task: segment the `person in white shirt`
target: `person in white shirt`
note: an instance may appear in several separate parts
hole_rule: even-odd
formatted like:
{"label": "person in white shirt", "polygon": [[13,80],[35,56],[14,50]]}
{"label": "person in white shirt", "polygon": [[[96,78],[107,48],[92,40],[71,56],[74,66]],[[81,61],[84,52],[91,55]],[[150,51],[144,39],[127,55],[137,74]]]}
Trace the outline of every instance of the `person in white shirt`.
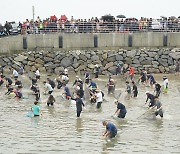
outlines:
{"label": "person in white shirt", "polygon": [[40,77],[40,72],[37,68],[35,73],[36,79],[38,79],[39,81]]}
{"label": "person in white shirt", "polygon": [[17,69],[13,69],[13,74],[14,78],[18,78],[18,74],[19,75],[17,71],[15,70]]}
{"label": "person in white shirt", "polygon": [[52,86],[48,83],[45,81],[44,82],[43,81],[45,90],[44,94],[52,94],[53,90]]}
{"label": "person in white shirt", "polygon": [[163,90],[164,93],[167,93],[168,91],[169,82],[167,77],[165,75],[163,78],[164,89]]}
{"label": "person in white shirt", "polygon": [[95,91],[95,94],[97,106],[95,106],[99,109],[101,106],[103,99],[102,93],[100,89],[97,88]]}
{"label": "person in white shirt", "polygon": [[64,75],[68,77],[68,69],[65,68],[64,71]]}
{"label": "person in white shirt", "polygon": [[62,75],[62,79],[61,77],[62,81],[63,82],[61,83],[66,84],[69,82],[69,77],[65,75]]}

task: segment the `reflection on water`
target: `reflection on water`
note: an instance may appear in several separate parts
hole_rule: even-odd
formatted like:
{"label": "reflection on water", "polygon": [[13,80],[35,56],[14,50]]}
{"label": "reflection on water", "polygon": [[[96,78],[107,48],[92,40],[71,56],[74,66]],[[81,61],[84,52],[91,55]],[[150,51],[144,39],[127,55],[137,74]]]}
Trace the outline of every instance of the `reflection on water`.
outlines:
{"label": "reflection on water", "polygon": [[81,118],[77,118],[76,121],[76,126],[75,124],[76,128],[76,130],[79,134],[80,133],[83,131],[82,119]]}
{"label": "reflection on water", "polygon": [[[103,101],[101,109],[96,109],[96,104],[91,104],[85,101],[86,107],[81,114],[80,118],[76,118],[76,106],[74,102],[64,100],[60,95],[63,91],[62,89],[58,90],[56,88],[53,93],[56,100],[54,106],[47,107],[45,101],[43,101],[39,104],[42,112],[42,116],[30,118],[26,116],[27,113],[33,104],[34,96],[31,96],[29,89],[30,81],[27,80],[25,76],[22,80],[25,84],[24,94],[29,99],[17,100],[3,95],[6,91],[5,87],[0,87],[0,97],[1,101],[0,110],[0,134],[0,153],[80,153],[100,153],[104,154],[109,153],[156,153],[160,154],[171,153],[180,153],[179,143],[180,139],[179,133],[180,127],[180,116],[179,112],[180,104],[180,100],[178,88],[180,82],[180,78],[169,75],[169,79],[170,85],[168,94],[162,94],[159,100],[163,103],[164,118],[156,117],[154,120],[153,113],[143,114],[147,112],[147,106],[144,104],[146,99],[145,92],[148,91],[153,92],[154,88],[138,85],[139,93],[138,97],[136,99],[132,98],[128,100],[123,99],[126,95],[125,90],[126,85],[121,77],[112,77],[116,80],[118,91],[119,89],[122,93],[119,100],[127,107],[127,114],[125,119],[119,119],[112,116],[116,110],[116,106],[113,102],[115,98],[111,95],[107,95],[107,91],[104,87],[108,80],[105,76],[95,81],[105,94],[105,99],[108,101]],[[109,120],[117,126],[118,130],[117,136],[113,139],[105,139],[102,135],[105,129],[101,121],[106,119]],[[162,84],[162,75],[157,75],[156,78],[159,83]],[[48,95],[41,95],[43,100],[47,100]],[[40,88],[42,94],[43,92],[43,86],[40,81]],[[72,83],[70,81],[69,86],[71,87]]]}

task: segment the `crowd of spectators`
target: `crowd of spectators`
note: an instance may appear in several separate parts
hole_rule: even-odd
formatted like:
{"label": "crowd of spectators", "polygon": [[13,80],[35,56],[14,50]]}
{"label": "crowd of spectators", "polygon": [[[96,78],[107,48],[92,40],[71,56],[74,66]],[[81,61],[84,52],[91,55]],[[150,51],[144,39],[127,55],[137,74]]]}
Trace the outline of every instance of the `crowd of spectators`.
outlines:
{"label": "crowd of spectators", "polygon": [[115,17],[109,15],[105,16],[101,16],[103,17],[99,19],[97,17],[89,19],[75,19],[74,20],[73,15],[69,21],[65,15],[59,19],[58,20],[56,16],[51,16],[51,17],[43,20],[38,16],[36,20],[30,20],[26,19],[26,21],[17,23],[11,22],[6,22],[4,26],[0,23],[0,36],[7,35],[20,34],[24,35],[25,34],[36,34],[45,33],[56,32],[77,33],[102,33],[117,32],[121,33],[132,32],[145,32],[149,31],[168,32],[179,32],[180,30],[180,18],[173,17],[165,18],[167,17],[162,17],[159,19],[145,18],[141,17],[139,20],[135,18],[113,18]]}

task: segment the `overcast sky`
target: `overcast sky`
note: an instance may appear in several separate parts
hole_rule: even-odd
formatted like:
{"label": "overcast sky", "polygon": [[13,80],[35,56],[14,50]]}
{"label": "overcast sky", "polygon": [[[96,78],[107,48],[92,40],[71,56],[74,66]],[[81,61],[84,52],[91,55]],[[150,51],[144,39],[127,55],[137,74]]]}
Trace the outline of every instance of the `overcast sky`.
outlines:
{"label": "overcast sky", "polygon": [[34,4],[35,10],[35,20],[38,15],[42,19],[44,19],[51,16],[51,15],[55,15],[59,18],[63,13],[70,19],[72,15],[76,19],[87,19],[92,17],[96,17],[100,18],[101,16],[106,14],[110,14],[114,16],[121,14],[125,15],[127,17],[135,17],[139,19],[141,17],[147,17],[158,18],[161,16],[176,16],[176,17],[180,16],[180,0],[124,0],[1,0],[0,19],[0,23],[5,23],[5,21],[23,21],[26,19],[32,19],[32,7]]}

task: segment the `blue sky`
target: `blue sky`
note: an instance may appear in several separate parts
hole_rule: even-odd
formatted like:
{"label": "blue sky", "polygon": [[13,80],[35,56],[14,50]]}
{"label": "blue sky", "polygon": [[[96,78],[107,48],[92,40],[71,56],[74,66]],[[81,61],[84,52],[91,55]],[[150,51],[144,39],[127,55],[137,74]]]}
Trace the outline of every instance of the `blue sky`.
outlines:
{"label": "blue sky", "polygon": [[35,5],[35,19],[38,15],[43,19],[52,15],[59,17],[63,14],[66,14],[69,19],[72,15],[74,18],[87,19],[92,17],[96,17],[100,18],[101,16],[106,14],[110,14],[114,16],[121,14],[125,15],[127,17],[135,17],[139,19],[141,16],[146,17],[158,18],[161,16],[176,16],[176,17],[180,16],[180,12],[179,8],[180,4],[180,0],[147,0],[149,1],[143,0],[88,0],[90,1],[84,0],[1,0],[0,19],[0,23],[4,23],[6,21],[22,21],[27,18],[32,20],[32,6]]}

